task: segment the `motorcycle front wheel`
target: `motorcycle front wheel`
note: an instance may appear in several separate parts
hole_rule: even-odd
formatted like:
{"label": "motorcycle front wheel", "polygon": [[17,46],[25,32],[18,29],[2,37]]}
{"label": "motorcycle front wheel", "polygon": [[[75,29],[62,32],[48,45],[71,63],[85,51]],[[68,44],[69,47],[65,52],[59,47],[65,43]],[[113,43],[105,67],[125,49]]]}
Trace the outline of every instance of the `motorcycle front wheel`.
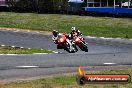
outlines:
{"label": "motorcycle front wheel", "polygon": [[88,52],[88,48],[87,45],[86,45],[82,43],[80,43],[80,49],[83,51]]}

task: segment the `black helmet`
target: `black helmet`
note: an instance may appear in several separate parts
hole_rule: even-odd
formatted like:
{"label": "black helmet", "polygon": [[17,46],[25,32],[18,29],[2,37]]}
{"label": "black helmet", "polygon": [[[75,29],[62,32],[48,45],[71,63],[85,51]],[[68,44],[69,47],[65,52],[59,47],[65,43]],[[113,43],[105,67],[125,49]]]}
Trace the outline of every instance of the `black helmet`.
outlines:
{"label": "black helmet", "polygon": [[52,31],[54,32],[52,32],[55,37],[57,37],[58,33],[58,31],[54,30]]}

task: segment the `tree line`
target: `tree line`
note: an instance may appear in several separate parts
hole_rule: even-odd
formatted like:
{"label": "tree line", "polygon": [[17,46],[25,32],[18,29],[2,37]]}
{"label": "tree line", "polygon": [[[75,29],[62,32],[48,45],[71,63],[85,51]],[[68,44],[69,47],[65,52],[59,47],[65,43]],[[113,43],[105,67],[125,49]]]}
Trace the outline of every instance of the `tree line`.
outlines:
{"label": "tree line", "polygon": [[6,0],[6,2],[8,5],[10,9],[11,10],[21,12],[27,11],[30,12],[38,12],[39,13],[43,12],[47,12],[51,13],[49,12],[54,13],[63,13],[67,11],[68,1],[69,0]]}

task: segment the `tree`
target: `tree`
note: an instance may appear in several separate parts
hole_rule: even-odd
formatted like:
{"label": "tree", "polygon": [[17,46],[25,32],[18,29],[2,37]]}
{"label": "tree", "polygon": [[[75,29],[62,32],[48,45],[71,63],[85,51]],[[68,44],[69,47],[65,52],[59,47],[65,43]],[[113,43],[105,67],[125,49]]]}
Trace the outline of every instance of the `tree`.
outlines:
{"label": "tree", "polygon": [[59,11],[65,11],[67,8],[67,2],[69,1],[65,0],[7,0],[8,5],[11,7],[15,7],[17,10],[19,7],[19,10],[33,11],[36,12],[50,12],[55,13]]}
{"label": "tree", "polygon": [[15,7],[16,3],[16,0],[6,0],[6,4],[8,5],[10,9],[13,7]]}

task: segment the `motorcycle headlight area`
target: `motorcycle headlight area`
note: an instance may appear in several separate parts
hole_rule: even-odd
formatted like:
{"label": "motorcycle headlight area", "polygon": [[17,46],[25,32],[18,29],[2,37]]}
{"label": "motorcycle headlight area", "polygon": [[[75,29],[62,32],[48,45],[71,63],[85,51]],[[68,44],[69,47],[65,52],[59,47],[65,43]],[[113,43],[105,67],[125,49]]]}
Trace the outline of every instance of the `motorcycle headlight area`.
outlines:
{"label": "motorcycle headlight area", "polygon": [[63,39],[61,37],[60,42],[63,42]]}
{"label": "motorcycle headlight area", "polygon": [[77,38],[76,37],[75,41],[79,41],[81,39]]}

